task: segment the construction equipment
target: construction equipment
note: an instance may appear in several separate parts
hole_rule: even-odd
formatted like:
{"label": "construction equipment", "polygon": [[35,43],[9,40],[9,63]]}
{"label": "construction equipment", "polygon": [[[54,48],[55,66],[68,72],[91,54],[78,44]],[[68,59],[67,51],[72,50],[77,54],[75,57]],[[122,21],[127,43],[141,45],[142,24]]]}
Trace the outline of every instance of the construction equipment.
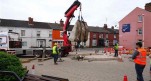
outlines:
{"label": "construction equipment", "polygon": [[16,50],[18,50],[22,48],[22,43],[20,42],[22,42],[20,38],[18,33],[14,32],[0,32],[0,51],[4,51],[11,54],[16,54]]}
{"label": "construction equipment", "polygon": [[74,17],[74,14],[75,10],[82,4],[77,0],[69,7],[69,8],[65,13],[66,21],[63,28],[63,38],[64,40],[62,50],[62,56],[67,56],[71,50],[71,45],[72,47],[71,43],[68,38],[67,31],[68,28],[73,17]]}

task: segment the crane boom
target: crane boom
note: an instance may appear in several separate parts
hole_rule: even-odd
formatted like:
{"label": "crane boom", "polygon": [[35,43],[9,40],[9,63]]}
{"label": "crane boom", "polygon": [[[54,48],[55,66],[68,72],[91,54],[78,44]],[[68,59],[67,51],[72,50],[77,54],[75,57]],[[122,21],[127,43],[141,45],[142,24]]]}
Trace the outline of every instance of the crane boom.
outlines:
{"label": "crane boom", "polygon": [[64,31],[63,36],[64,41],[63,44],[64,48],[65,46],[64,53],[68,54],[71,50],[71,44],[68,39],[67,32],[68,26],[69,28],[70,20],[73,16],[74,18],[74,11],[82,4],[77,0],[69,7],[69,8],[65,13],[66,20],[63,28],[63,33]]}

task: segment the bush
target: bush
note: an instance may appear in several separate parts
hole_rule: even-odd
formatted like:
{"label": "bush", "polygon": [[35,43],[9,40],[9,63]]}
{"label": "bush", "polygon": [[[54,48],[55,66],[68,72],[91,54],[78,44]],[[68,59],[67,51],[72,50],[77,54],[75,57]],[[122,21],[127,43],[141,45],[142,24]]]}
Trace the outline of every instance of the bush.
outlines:
{"label": "bush", "polygon": [[[3,71],[12,71],[16,73],[20,78],[24,76],[26,72],[26,71],[22,66],[21,61],[20,63],[19,57],[18,59],[15,55],[11,55],[4,52],[0,52],[0,70]],[[3,75],[3,77],[0,73],[0,81],[15,81],[15,78],[11,76]]]}

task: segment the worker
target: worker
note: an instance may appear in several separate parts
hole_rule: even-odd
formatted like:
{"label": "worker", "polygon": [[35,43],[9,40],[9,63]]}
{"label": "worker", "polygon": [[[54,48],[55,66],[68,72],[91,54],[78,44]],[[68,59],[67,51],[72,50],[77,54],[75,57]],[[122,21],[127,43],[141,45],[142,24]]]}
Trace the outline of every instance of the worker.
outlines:
{"label": "worker", "polygon": [[142,49],[142,44],[143,43],[139,42],[137,43],[136,44],[136,49],[134,53],[131,58],[134,60],[135,64],[135,68],[137,76],[137,81],[144,81],[143,76],[143,71],[146,65],[146,55],[147,53],[145,49],[143,47]]}
{"label": "worker", "polygon": [[52,55],[53,53],[54,60],[54,64],[57,65],[58,55],[59,54],[58,50],[57,43],[55,43],[52,50],[53,51]]}
{"label": "worker", "polygon": [[56,45],[58,46],[58,58],[59,58],[58,62],[62,62],[63,61],[61,57],[62,53],[61,55],[62,51],[61,53],[61,44]]}
{"label": "worker", "polygon": [[114,47],[115,52],[114,57],[118,57],[118,47],[119,49],[117,42]]}

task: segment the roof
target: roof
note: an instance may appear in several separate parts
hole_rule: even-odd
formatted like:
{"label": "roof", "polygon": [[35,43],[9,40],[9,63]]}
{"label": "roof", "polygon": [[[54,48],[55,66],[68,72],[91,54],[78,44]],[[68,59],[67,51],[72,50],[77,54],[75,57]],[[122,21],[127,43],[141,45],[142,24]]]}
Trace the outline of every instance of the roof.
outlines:
{"label": "roof", "polygon": [[[0,19],[0,26],[12,27],[25,28],[37,28],[50,29],[59,30],[63,30],[63,28],[60,24],[56,23],[51,23],[39,22],[35,22],[34,20],[33,24],[35,24],[33,26],[29,26],[28,23],[28,21],[18,20],[4,19]],[[114,30],[110,28],[104,29],[106,28],[100,27],[88,26],[88,27],[89,32],[93,32],[108,33],[115,33],[115,31],[118,32],[118,30],[114,29]],[[67,31],[72,31],[72,30],[74,26],[75,25],[69,25],[69,28],[68,26]]]}
{"label": "roof", "polygon": [[89,31],[89,32],[93,32],[104,33],[119,33],[118,29],[106,28],[108,29],[106,29],[102,27],[98,27],[90,26],[88,27]]}
{"label": "roof", "polygon": [[10,27],[14,27],[23,28],[21,27],[26,28],[30,28],[28,27],[33,28],[40,28],[47,29],[51,29],[51,26],[50,28],[49,23],[39,22],[33,22],[34,25],[32,26],[28,25],[28,21],[18,20],[4,19],[0,19],[0,26],[4,26],[5,28],[5,26]]}
{"label": "roof", "polygon": [[111,33],[119,33],[119,30],[117,29],[108,28],[107,30]]}
{"label": "roof", "polygon": [[[60,24],[56,23],[49,23],[50,27],[55,30],[63,30],[63,28]],[[72,30],[74,26],[75,25],[69,25],[69,28],[68,26],[67,31],[72,31]]]}
{"label": "roof", "polygon": [[57,30],[63,30],[63,29],[60,24],[56,23],[49,23],[49,25],[52,29]]}

